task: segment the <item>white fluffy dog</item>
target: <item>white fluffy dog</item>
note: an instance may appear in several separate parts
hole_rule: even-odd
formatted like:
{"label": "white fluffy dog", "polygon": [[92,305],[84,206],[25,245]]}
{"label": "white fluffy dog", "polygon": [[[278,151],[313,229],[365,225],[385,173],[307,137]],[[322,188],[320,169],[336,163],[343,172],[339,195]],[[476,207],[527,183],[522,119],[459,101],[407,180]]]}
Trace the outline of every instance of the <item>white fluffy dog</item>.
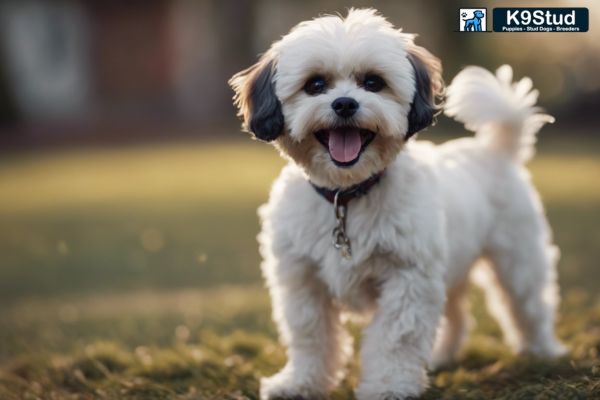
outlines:
{"label": "white fluffy dog", "polygon": [[512,84],[512,69],[502,66],[495,75],[475,66],[462,71],[447,90],[446,112],[477,133],[474,137],[451,141],[440,146],[408,139],[415,133],[431,124],[440,106],[434,101],[444,93],[440,61],[414,42],[414,36],[397,30],[373,10],[353,10],[346,17],[326,16],[300,23],[266,52],[256,64],[230,79],[245,128],[259,139],[272,142],[289,161],[274,184],[268,203],[259,209],[263,232],[259,236],[263,272],[273,301],[274,318],[288,352],[288,363],[279,373],[261,382],[261,399],[323,399],[342,377],[345,364],[352,352],[352,342],[342,323],[345,312],[360,313],[371,317],[361,340],[362,374],[356,392],[357,399],[401,399],[421,394],[427,386],[426,366],[434,367],[455,360],[466,335],[465,289],[472,266],[483,259],[477,281],[484,286],[491,313],[498,319],[508,343],[516,350],[543,356],[559,356],[565,350],[554,335],[554,316],[558,298],[555,268],[558,252],[553,245],[540,200],[523,165],[532,154],[536,131],[552,118],[534,107],[537,95],[528,78]]}

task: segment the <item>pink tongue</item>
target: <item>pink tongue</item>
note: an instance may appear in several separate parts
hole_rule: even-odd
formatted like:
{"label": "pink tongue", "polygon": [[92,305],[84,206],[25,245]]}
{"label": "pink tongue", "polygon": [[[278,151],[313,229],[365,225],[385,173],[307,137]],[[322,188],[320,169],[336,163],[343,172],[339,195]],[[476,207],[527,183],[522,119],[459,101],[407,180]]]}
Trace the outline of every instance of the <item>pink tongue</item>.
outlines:
{"label": "pink tongue", "polygon": [[329,139],[328,144],[330,155],[335,161],[342,162],[350,162],[357,158],[361,148],[361,141],[359,129],[337,129],[329,131]]}

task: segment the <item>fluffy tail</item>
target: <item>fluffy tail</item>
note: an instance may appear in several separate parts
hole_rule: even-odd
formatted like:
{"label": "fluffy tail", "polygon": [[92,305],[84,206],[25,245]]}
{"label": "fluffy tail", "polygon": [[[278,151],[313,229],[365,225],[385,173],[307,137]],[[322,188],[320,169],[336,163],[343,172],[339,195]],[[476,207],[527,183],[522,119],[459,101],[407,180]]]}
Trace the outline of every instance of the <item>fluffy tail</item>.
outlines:
{"label": "fluffy tail", "polygon": [[471,66],[466,68],[456,76],[447,90],[445,113],[460,122],[464,123],[466,128],[475,132],[477,137],[481,139],[485,146],[508,156],[518,162],[525,162],[531,158],[535,151],[534,146],[536,139],[536,134],[544,124],[554,122],[554,118],[542,112],[540,108],[535,106],[539,92],[532,88],[532,80],[526,76],[517,82],[512,82],[513,74],[512,67],[503,64],[496,72],[495,76],[490,72],[480,67]]}

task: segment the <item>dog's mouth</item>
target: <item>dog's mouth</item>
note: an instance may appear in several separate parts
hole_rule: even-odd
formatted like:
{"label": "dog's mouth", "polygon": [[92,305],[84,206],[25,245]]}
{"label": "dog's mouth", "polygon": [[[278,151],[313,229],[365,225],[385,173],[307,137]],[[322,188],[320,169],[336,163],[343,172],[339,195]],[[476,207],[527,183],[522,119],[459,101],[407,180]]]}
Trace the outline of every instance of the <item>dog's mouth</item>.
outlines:
{"label": "dog's mouth", "polygon": [[355,127],[339,127],[331,129],[323,129],[315,132],[315,136],[320,143],[327,149],[332,160],[336,166],[343,167],[348,167],[354,165],[359,159],[361,154],[367,147],[375,137],[375,133],[369,130]]}

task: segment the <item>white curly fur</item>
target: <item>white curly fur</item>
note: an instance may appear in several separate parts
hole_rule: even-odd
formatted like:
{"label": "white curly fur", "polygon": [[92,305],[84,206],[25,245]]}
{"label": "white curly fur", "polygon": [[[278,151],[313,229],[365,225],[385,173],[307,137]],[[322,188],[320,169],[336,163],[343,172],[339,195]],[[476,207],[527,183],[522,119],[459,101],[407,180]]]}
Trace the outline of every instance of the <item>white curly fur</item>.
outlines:
{"label": "white curly fur", "polygon": [[[348,208],[347,233],[352,242],[353,259],[345,260],[330,242],[335,221],[332,206],[314,191],[307,179],[327,181],[315,164],[298,164],[289,147],[277,145],[290,160],[273,185],[268,203],[259,209],[262,228],[259,238],[263,272],[272,297],[274,318],[288,352],[288,362],[281,372],[261,381],[261,398],[322,398],[341,380],[353,344],[343,325],[343,312],[367,314],[371,319],[361,339],[361,378],[355,394],[359,400],[400,399],[421,394],[427,386],[426,365],[435,367],[455,360],[466,336],[468,315],[464,297],[469,272],[479,259],[486,262],[477,273],[477,282],[484,286],[492,314],[498,318],[508,341],[516,351],[528,351],[543,356],[556,356],[565,351],[554,335],[554,313],[558,301],[555,270],[558,251],[551,243],[551,235],[540,200],[522,163],[532,153],[534,133],[552,118],[539,113],[534,106],[537,95],[527,78],[512,85],[512,70],[507,66],[500,68],[496,77],[481,68],[469,67],[458,75],[448,90],[447,112],[477,132],[476,137],[454,140],[438,146],[428,142],[409,140],[388,163],[384,177],[367,195],[352,201]],[[342,90],[368,103],[362,124],[385,126],[385,135],[402,144],[410,99],[415,93],[414,71],[406,60],[406,48],[413,45],[411,35],[401,34],[371,10],[351,10],[347,18],[325,17],[300,24],[270,50],[278,63],[275,78],[288,132],[299,143],[312,139],[306,129],[330,117],[330,99]],[[331,79],[341,82],[326,99],[301,95],[301,83],[316,64],[330,68]],[[346,77],[359,63],[382,72],[391,88],[388,93],[364,93]],[[354,168],[374,174],[381,165],[360,160]],[[326,150],[315,141],[320,163],[327,161],[327,170],[337,168],[326,156]],[[365,44],[369,43],[370,55],[364,58]],[[374,149],[370,159],[378,160]]]}

